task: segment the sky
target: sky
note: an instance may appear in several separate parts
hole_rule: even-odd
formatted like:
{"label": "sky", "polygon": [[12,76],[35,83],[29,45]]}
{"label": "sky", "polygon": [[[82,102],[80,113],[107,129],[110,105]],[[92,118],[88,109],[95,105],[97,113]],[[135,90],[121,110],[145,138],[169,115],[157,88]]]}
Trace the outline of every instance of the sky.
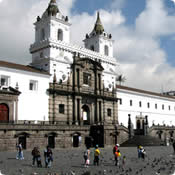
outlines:
{"label": "sky", "polygon": [[[105,31],[112,34],[114,42],[114,56],[119,64],[119,71],[126,79],[123,85],[152,91],[159,92],[175,90],[175,3],[170,0],[87,0],[57,0],[58,7],[62,14],[69,17],[70,22],[72,23],[71,30],[71,42],[78,45],[83,45],[82,41],[85,37],[86,33],[90,33],[94,26],[97,11],[100,11],[101,20],[103,24]],[[47,7],[50,0],[0,0],[0,60],[4,60],[22,64],[29,64],[31,61],[31,55],[29,51],[30,44],[34,43],[34,28],[33,24],[36,20],[37,15],[41,16]]]}

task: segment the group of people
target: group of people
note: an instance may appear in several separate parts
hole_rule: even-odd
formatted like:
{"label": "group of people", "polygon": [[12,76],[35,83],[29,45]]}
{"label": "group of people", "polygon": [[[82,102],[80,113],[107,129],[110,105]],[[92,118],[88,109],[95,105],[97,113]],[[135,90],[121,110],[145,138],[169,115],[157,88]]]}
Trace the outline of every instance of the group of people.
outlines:
{"label": "group of people", "polygon": [[[38,167],[42,167],[42,163],[41,154],[38,147],[34,147],[31,153],[32,157],[33,157],[32,162],[32,166],[36,165],[35,164],[36,161],[37,168]],[[51,149],[48,145],[44,151],[44,156],[45,166],[46,168],[50,168],[53,161],[53,154]],[[25,159],[24,158],[23,154],[22,145],[20,142],[16,147],[17,147],[17,152],[16,159],[21,160]]]}
{"label": "group of people", "polygon": [[[38,147],[34,147],[31,153],[33,157],[32,162],[32,166],[34,166],[36,161],[37,168],[38,167],[42,167],[41,154]],[[51,167],[51,165],[53,161],[53,154],[51,149],[48,145],[44,151],[44,155],[45,167],[47,168]],[[119,166],[120,159],[121,155],[121,153],[119,149],[119,144],[116,144],[113,148],[113,153],[116,167],[117,166]],[[99,158],[101,153],[98,145],[96,145],[94,151],[94,157],[93,164],[98,166],[99,164]],[[87,167],[90,165],[90,156],[91,150],[90,152],[90,147],[87,147],[87,148],[84,153],[84,166]],[[22,160],[23,159],[24,159],[22,148],[22,144],[20,142],[17,146],[17,154],[16,159]],[[146,150],[141,146],[138,146],[137,148],[138,154],[138,158],[146,159],[145,158],[146,154]],[[123,155],[122,164],[123,165],[124,165],[126,161],[126,157],[124,156]]]}
{"label": "group of people", "polygon": [[[53,154],[51,149],[48,145],[44,151],[44,156],[45,166],[46,168],[50,168],[53,160]],[[39,150],[38,147],[34,147],[34,150],[33,148],[31,155],[32,153],[33,159],[32,166],[36,165],[35,164],[35,162],[37,163],[37,167],[42,167],[41,155]]]}
{"label": "group of people", "polygon": [[[87,167],[89,166],[90,162],[90,147],[87,147],[86,151],[84,153],[84,166]],[[94,151],[94,165],[98,165],[97,166],[99,165],[99,161],[100,151],[98,145],[96,145]]]}
{"label": "group of people", "polygon": [[[121,156],[120,150],[118,149],[119,145],[120,144],[116,144],[113,149],[114,158],[115,162],[115,165],[118,166],[119,164],[119,160]],[[99,149],[98,145],[96,145],[94,151],[94,158],[93,163],[95,166],[99,166],[99,158],[101,153]],[[87,167],[89,166],[90,162],[90,149],[88,146],[86,150],[84,153],[84,166]],[[126,157],[124,155],[124,161]]]}
{"label": "group of people", "polygon": [[[121,163],[123,167],[124,166],[126,162],[126,156],[123,156],[121,160],[121,153],[119,149],[120,144],[116,144],[113,148],[113,153],[115,162],[115,166],[119,166],[120,162]],[[93,164],[98,166],[99,164],[100,151],[98,145],[96,145],[94,151],[94,157]],[[84,153],[84,166],[87,167],[89,166],[90,162],[90,149],[88,146],[86,150]],[[142,147],[144,146],[138,146],[137,148],[138,154],[138,158],[142,158],[144,160],[146,156],[146,150]]]}

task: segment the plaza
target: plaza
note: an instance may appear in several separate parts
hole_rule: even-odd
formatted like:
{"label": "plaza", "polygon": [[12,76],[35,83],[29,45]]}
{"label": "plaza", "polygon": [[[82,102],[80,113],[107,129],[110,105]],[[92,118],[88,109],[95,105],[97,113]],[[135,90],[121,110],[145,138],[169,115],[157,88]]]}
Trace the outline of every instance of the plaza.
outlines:
{"label": "plaza", "polygon": [[121,154],[121,159],[126,155],[126,164],[122,167],[122,161],[120,161],[120,167],[115,166],[113,158],[112,147],[100,149],[101,152],[100,157],[100,166],[93,166],[93,153],[94,149],[91,148],[90,162],[90,166],[87,168],[84,167],[83,153],[85,149],[76,148],[70,149],[61,149],[53,150],[53,162],[51,168],[44,168],[43,151],[45,150],[40,150],[42,158],[42,162],[43,168],[37,168],[36,165],[32,168],[32,160],[31,151],[24,151],[24,160],[16,160],[16,152],[0,152],[0,169],[2,174],[9,175],[33,175],[35,172],[35,175],[48,175],[49,173],[61,175],[71,175],[71,173],[75,173],[75,175],[81,175],[88,171],[92,175],[101,175],[105,174],[110,175],[137,175],[135,174],[142,175],[156,175],[156,173],[160,175],[172,175],[175,169],[175,165],[174,161],[175,159],[175,155],[173,155],[173,150],[172,146],[161,146],[157,147],[145,147],[147,155],[146,160],[138,159],[137,151],[137,147],[119,147]]}

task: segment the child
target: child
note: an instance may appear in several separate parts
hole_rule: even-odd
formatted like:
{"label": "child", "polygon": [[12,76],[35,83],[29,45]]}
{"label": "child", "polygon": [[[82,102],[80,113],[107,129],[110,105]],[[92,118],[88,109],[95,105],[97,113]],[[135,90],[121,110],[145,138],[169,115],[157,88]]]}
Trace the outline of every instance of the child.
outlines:
{"label": "child", "polygon": [[122,163],[123,168],[124,167],[126,163],[126,156],[123,156]]}

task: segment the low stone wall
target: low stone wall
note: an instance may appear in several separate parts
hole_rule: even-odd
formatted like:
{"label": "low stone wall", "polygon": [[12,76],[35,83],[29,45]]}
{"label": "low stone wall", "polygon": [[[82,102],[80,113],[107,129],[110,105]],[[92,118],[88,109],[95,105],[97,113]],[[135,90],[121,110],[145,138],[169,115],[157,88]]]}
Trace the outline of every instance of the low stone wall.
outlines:
{"label": "low stone wall", "polygon": [[[77,146],[80,147],[85,147],[85,139],[90,136],[90,134],[91,126],[87,125],[79,126],[75,125],[71,125],[45,124],[33,124],[33,122],[29,122],[31,123],[19,124],[10,123],[8,124],[0,124],[0,151],[12,150],[16,150],[16,144],[17,144],[22,141],[24,149],[30,150],[34,148],[33,147],[37,146],[41,148],[42,148],[46,147],[49,143],[49,138],[50,140],[54,139],[54,148],[70,148],[74,146],[74,140],[72,139],[81,139],[77,141],[79,142]],[[128,137],[128,132],[127,128],[122,127],[118,127],[116,131],[116,129],[114,125],[104,125],[104,147],[114,145],[117,141],[117,143],[121,143],[125,141]],[[118,134],[117,136],[116,138],[116,134]]]}

